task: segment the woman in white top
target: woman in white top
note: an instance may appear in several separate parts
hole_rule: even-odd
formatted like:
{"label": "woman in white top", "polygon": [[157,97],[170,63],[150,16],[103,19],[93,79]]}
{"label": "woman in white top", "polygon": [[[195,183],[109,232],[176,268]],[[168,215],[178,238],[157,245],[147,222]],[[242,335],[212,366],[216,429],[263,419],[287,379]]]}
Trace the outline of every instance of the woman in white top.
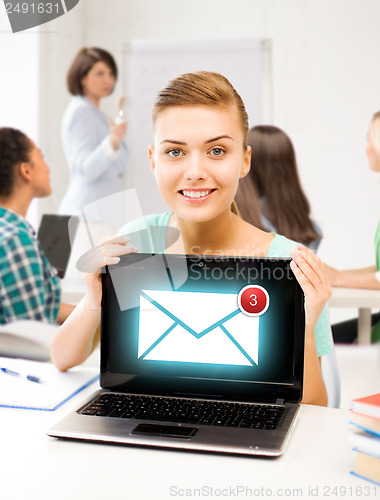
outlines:
{"label": "woman in white top", "polygon": [[[64,150],[70,169],[70,183],[68,189],[59,209],[60,213],[71,214],[94,202],[124,189],[124,173],[127,165],[128,155],[127,147],[123,140],[127,129],[127,121],[121,121],[117,124],[100,110],[101,99],[110,95],[113,90],[117,77],[117,66],[111,54],[99,48],[82,48],[74,59],[68,72],[67,79],[68,90],[73,96],[64,114],[62,125],[62,138]],[[119,221],[114,221],[114,214],[107,214],[101,203],[92,205],[86,209],[86,219],[93,221],[99,221],[118,226]]]}

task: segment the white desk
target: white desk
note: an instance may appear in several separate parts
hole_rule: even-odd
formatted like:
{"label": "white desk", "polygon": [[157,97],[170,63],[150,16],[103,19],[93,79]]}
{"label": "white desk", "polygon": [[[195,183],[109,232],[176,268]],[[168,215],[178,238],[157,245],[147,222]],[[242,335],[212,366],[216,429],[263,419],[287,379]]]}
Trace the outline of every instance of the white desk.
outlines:
{"label": "white desk", "polygon": [[358,344],[369,344],[371,339],[371,310],[375,308],[380,308],[380,290],[372,290],[353,288],[342,288],[334,287],[332,295],[329,301],[329,307],[358,308]]}
{"label": "white desk", "polygon": [[68,303],[71,304],[78,304],[85,294],[86,293],[86,289],[82,286],[78,285],[70,285],[64,284],[62,287],[62,302]]}
{"label": "white desk", "polygon": [[380,393],[380,344],[365,345],[350,345],[336,344],[335,350],[340,377],[341,387],[341,408],[348,409],[352,399],[371,394]]}
{"label": "white desk", "polygon": [[[219,490],[219,498],[262,498],[278,496],[297,498],[324,498],[329,497],[358,498],[380,498],[380,489],[349,474],[354,464],[355,454],[350,450],[349,439],[348,411],[303,405],[294,433],[283,456],[277,459],[249,458],[160,450],[52,439],[45,434],[46,430],[70,410],[78,408],[81,402],[94,390],[93,386],[53,413],[0,408],[0,441],[1,445],[0,498],[7,500],[60,500],[88,498],[92,500],[167,500],[185,497],[187,488],[198,489],[205,488],[209,498],[218,498],[218,491],[211,497],[210,489]],[[377,346],[360,347],[348,345],[348,350],[339,348],[337,353],[339,363],[366,387],[366,372],[362,367],[372,365],[371,378],[374,370],[378,369]],[[252,490],[252,494],[247,490],[242,491],[235,497],[227,490],[240,487]],[[198,492],[193,491],[193,498],[204,498]],[[345,494],[333,494],[334,487]],[[344,395],[349,398],[350,384]],[[346,376],[342,370],[342,383]],[[360,395],[367,393],[364,388]]]}

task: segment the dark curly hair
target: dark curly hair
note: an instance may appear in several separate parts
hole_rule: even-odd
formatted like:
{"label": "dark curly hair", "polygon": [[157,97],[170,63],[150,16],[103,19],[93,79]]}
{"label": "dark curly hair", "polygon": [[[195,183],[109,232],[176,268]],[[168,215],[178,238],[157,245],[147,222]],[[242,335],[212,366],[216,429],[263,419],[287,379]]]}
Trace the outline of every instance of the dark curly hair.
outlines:
{"label": "dark curly hair", "polygon": [[4,127],[0,128],[0,196],[10,196],[14,186],[16,175],[16,169],[19,164],[30,160],[30,153],[33,147],[31,140],[22,132],[16,129]]}

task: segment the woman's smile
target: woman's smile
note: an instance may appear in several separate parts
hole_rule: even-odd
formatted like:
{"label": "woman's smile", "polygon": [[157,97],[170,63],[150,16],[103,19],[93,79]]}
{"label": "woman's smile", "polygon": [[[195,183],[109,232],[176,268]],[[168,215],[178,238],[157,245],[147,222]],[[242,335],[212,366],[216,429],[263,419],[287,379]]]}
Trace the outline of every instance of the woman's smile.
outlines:
{"label": "woman's smile", "polygon": [[185,200],[191,203],[200,203],[208,199],[212,194],[215,190],[216,189],[195,188],[192,188],[188,189],[180,190],[179,193]]}

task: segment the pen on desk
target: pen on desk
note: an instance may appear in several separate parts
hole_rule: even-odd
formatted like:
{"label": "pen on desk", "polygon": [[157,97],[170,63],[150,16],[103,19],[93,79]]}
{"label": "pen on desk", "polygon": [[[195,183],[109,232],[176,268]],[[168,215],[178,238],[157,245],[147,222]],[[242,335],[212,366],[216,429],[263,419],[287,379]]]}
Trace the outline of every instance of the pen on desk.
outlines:
{"label": "pen on desk", "polygon": [[23,376],[28,380],[33,382],[40,383],[42,382],[40,378],[36,376],[28,374],[27,375],[23,375],[20,373],[13,370],[11,370],[7,368],[1,367],[0,370],[1,371],[4,373],[15,376],[19,376],[23,377]]}

